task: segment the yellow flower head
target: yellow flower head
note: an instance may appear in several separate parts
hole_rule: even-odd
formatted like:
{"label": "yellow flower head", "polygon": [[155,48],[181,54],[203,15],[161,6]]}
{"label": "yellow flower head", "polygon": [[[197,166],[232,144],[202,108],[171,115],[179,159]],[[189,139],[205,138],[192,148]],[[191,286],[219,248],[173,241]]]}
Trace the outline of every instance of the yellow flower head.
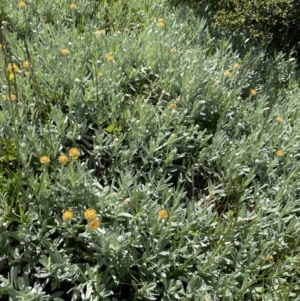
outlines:
{"label": "yellow flower head", "polygon": [[69,210],[65,210],[67,211],[64,211],[62,216],[63,220],[68,221],[72,220],[73,218],[73,212]]}
{"label": "yellow flower head", "polygon": [[175,103],[171,103],[169,106],[172,111],[176,109],[176,104]]}
{"label": "yellow flower head", "polygon": [[126,198],[124,202],[127,206],[128,205],[131,203],[131,199],[130,198]]}
{"label": "yellow flower head", "polygon": [[274,259],[273,255],[268,254],[270,255],[267,256],[267,260],[270,261],[274,261]]}
{"label": "yellow flower head", "polygon": [[114,56],[111,54],[110,54],[106,56],[107,61],[113,61],[114,60]]}
{"label": "yellow flower head", "polygon": [[235,63],[234,65],[234,69],[238,69],[242,66],[238,63]]}
{"label": "yellow flower head", "polygon": [[17,99],[17,95],[15,94],[11,94],[10,97],[11,100],[14,101]]}
{"label": "yellow flower head", "polygon": [[279,115],[276,119],[278,120],[276,121],[283,122],[284,120],[284,118],[280,116]]}
{"label": "yellow flower head", "polygon": [[84,217],[89,221],[91,220],[95,220],[97,218],[97,214],[95,210],[93,209],[87,208],[89,209],[86,209],[84,213]]}
{"label": "yellow flower head", "polygon": [[30,74],[30,72],[29,71],[25,71],[24,74],[25,76],[29,76]]}
{"label": "yellow flower head", "polygon": [[98,219],[93,219],[95,220],[91,220],[88,224],[88,227],[92,230],[96,230],[100,225],[100,223]]}
{"label": "yellow flower head", "polygon": [[50,162],[50,158],[47,156],[44,156],[40,157],[40,162],[43,164],[48,164]]}
{"label": "yellow flower head", "polygon": [[70,9],[73,10],[77,9],[77,5],[73,3],[71,4],[70,5]]}
{"label": "yellow flower head", "polygon": [[251,97],[252,96],[256,96],[257,95],[257,91],[255,89],[251,89],[250,92]]}
{"label": "yellow flower head", "polygon": [[29,62],[30,61],[26,60],[22,63],[22,65],[24,68],[28,68],[29,66]]}
{"label": "yellow flower head", "polygon": [[78,159],[78,158],[80,155],[80,150],[78,148],[74,147],[72,147],[69,151],[69,156],[73,158],[74,159]]}
{"label": "yellow flower head", "polygon": [[20,1],[18,5],[19,5],[20,8],[25,8],[26,7],[26,3],[24,1]]}
{"label": "yellow flower head", "polygon": [[172,49],[171,47],[169,51],[171,52],[169,53],[174,53],[176,51],[174,47]]}
{"label": "yellow flower head", "polygon": [[14,63],[10,63],[8,66],[8,72],[12,74],[15,74],[19,72],[19,70],[18,66]]}
{"label": "yellow flower head", "polygon": [[278,150],[277,152],[277,156],[281,157],[285,155],[283,154],[285,154],[283,150]]}
{"label": "yellow flower head", "polygon": [[60,53],[63,55],[68,55],[70,51],[66,48],[64,48],[60,50]]}
{"label": "yellow flower head", "polygon": [[101,78],[105,75],[101,72],[99,72],[97,76],[99,77],[97,78]]}
{"label": "yellow flower head", "polygon": [[0,50],[3,50],[3,46],[4,45],[0,44]]}
{"label": "yellow flower head", "polygon": [[59,163],[64,164],[66,164],[68,161],[68,157],[65,155],[63,154],[59,156],[58,159]]}
{"label": "yellow flower head", "polygon": [[163,219],[167,219],[168,217],[168,212],[165,210],[160,210],[158,214],[159,216],[159,218]]}
{"label": "yellow flower head", "polygon": [[104,35],[105,35],[106,31],[103,29],[101,30],[96,30],[94,33],[96,37],[98,37]]}
{"label": "yellow flower head", "polygon": [[164,20],[161,18],[159,18],[157,24],[157,25],[159,28],[163,28],[165,25]]}
{"label": "yellow flower head", "polygon": [[231,77],[232,75],[232,74],[229,70],[225,70],[224,73],[225,76],[227,77]]}

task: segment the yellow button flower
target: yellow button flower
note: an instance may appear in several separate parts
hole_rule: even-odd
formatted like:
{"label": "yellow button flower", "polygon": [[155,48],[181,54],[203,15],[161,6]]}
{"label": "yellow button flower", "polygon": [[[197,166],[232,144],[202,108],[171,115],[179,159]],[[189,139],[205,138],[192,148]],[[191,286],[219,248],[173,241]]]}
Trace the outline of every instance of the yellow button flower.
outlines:
{"label": "yellow button flower", "polygon": [[225,70],[224,73],[225,76],[227,77],[231,77],[232,75],[232,74],[229,70]]}
{"label": "yellow button flower", "polygon": [[10,63],[8,66],[8,72],[12,74],[15,74],[19,72],[19,70],[18,66],[14,63]]}
{"label": "yellow button flower", "polygon": [[70,9],[73,10],[77,9],[77,5],[73,3],[71,4],[70,5]]}
{"label": "yellow button flower", "polygon": [[111,54],[110,54],[106,56],[107,61],[113,61],[114,60],[114,56]]}
{"label": "yellow button flower", "polygon": [[69,156],[73,158],[74,159],[78,159],[78,158],[80,155],[80,150],[78,148],[74,147],[72,147],[69,151]]}
{"label": "yellow button flower", "polygon": [[281,157],[285,155],[283,154],[285,154],[283,150],[278,150],[277,152],[277,156]]}
{"label": "yellow button flower", "polygon": [[73,212],[69,210],[65,210],[67,211],[64,211],[62,216],[63,220],[68,221],[72,220],[73,218]]}
{"label": "yellow button flower", "polygon": [[25,8],[26,7],[26,3],[24,1],[20,1],[18,5],[19,5],[20,8]]}
{"label": "yellow button flower", "polygon": [[159,18],[157,24],[157,25],[159,28],[163,28],[165,25],[164,20],[161,18]]}
{"label": "yellow button flower", "polygon": [[101,30],[96,30],[94,33],[96,37],[98,37],[104,35],[105,35],[106,31],[103,29]]}
{"label": "yellow button flower", "polygon": [[88,208],[88,209],[85,210],[84,215],[84,216],[88,221],[93,220],[97,218],[97,214],[95,210],[93,209]]}
{"label": "yellow button flower", "polygon": [[176,104],[175,103],[171,103],[169,106],[172,111],[176,109]]}
{"label": "yellow button flower", "polygon": [[29,66],[29,62],[30,61],[26,60],[22,63],[22,65],[24,68],[28,68]]}
{"label": "yellow button flower", "polygon": [[283,122],[284,120],[284,118],[280,116],[279,115],[276,119],[278,120],[276,121]]}
{"label": "yellow button flower", "polygon": [[64,164],[66,164],[68,161],[68,157],[65,155],[63,154],[59,156],[58,159],[59,163]]}
{"label": "yellow button flower", "polygon": [[165,210],[160,210],[158,214],[159,216],[159,218],[163,219],[167,219],[168,217],[169,216],[167,211]]}
{"label": "yellow button flower", "polygon": [[60,53],[63,55],[67,55],[71,52],[66,48],[64,48],[60,50]]}
{"label": "yellow button flower", "polygon": [[124,201],[125,204],[128,205],[131,203],[131,199],[130,198],[126,198]]}
{"label": "yellow button flower", "polygon": [[10,97],[11,100],[14,101],[17,99],[17,95],[15,94],[11,94]]}
{"label": "yellow button flower", "polygon": [[40,157],[40,162],[43,164],[48,164],[50,162],[50,158],[47,156],[44,156]]}
{"label": "yellow button flower", "polygon": [[257,95],[257,91],[255,89],[251,89],[250,92],[251,97],[252,96],[256,96]]}
{"label": "yellow button flower", "polygon": [[98,219],[93,219],[95,220],[91,220],[88,224],[88,227],[92,230],[96,230],[100,225],[100,223]]}
{"label": "yellow button flower", "polygon": [[235,63],[234,65],[234,69],[238,69],[242,66],[238,63]]}

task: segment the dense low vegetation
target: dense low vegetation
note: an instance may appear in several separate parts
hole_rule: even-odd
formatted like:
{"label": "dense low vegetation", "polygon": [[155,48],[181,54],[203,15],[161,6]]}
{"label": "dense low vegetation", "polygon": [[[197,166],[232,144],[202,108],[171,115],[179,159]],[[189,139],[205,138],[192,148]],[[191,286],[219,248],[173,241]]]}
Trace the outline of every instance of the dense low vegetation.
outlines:
{"label": "dense low vegetation", "polygon": [[0,3],[0,247],[0,300],[103,300],[107,301],[132,300],[299,300],[299,166],[299,83],[296,60],[286,51],[271,56],[251,38],[251,32],[243,31],[244,39],[250,39],[241,52],[226,30],[212,30],[211,16],[225,16],[220,7],[213,15],[203,1],[199,9],[191,5],[166,1],[125,0],[107,1],[78,0],[74,3],[59,0],[18,2],[5,0]]}

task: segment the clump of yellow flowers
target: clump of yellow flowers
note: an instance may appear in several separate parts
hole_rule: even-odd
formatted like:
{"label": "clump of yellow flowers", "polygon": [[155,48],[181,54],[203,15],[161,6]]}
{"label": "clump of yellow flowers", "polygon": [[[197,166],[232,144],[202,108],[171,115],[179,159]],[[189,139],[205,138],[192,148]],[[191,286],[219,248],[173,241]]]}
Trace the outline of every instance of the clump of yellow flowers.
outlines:
{"label": "clump of yellow flowers", "polygon": [[95,210],[90,208],[87,208],[84,213],[84,217],[86,218],[88,222],[88,226],[91,230],[95,230],[99,227],[100,223],[97,217],[97,214]]}

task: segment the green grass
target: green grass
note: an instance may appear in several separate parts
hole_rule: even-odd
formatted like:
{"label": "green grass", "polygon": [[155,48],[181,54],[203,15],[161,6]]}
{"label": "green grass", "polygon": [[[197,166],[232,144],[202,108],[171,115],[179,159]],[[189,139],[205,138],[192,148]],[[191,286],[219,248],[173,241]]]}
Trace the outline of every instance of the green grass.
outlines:
{"label": "green grass", "polygon": [[[107,301],[170,300],[299,300],[299,175],[299,82],[296,63],[281,53],[271,57],[258,47],[240,48],[225,34],[214,35],[205,22],[208,12],[204,9],[197,13],[187,5],[172,6],[169,1],[88,1],[78,0],[73,11],[67,1],[26,1],[26,8],[20,8],[17,1],[4,0],[0,5],[0,45],[0,205],[0,300],[103,300]],[[96,210],[99,227],[83,216],[87,208]],[[58,159],[61,154],[68,155],[68,163],[62,164]],[[80,150],[80,157],[69,156],[72,148]],[[66,209],[73,212],[72,220],[67,220]],[[10,69],[11,63],[18,65],[19,72]],[[161,216],[161,210],[166,210],[169,216]]]}

